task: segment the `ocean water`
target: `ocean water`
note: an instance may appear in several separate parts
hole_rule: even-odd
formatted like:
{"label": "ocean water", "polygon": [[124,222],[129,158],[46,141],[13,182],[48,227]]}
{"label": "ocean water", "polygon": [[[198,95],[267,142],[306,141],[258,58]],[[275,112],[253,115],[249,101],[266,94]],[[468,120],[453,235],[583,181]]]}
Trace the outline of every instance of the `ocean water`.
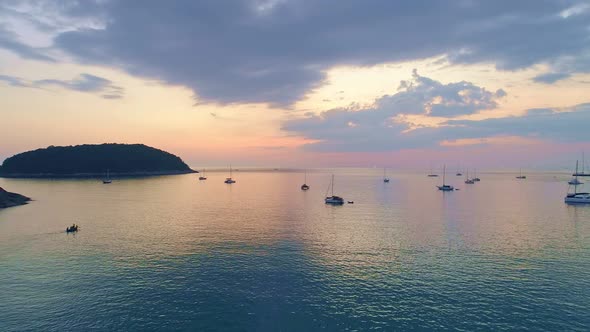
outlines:
{"label": "ocean water", "polygon": [[[330,170],[316,170],[308,173],[309,192],[300,191],[303,173],[283,171],[235,171],[236,184],[223,184],[226,172],[208,172],[208,181],[198,181],[196,174],[132,179],[116,179],[109,186],[95,180],[34,180],[0,179],[0,187],[32,197],[35,201],[25,206],[0,210],[0,331],[106,331],[119,330],[256,331],[477,330],[590,331],[590,206],[569,206],[564,204],[567,174],[529,173],[526,180],[516,180],[513,174],[481,173],[482,182],[465,186],[463,178],[448,174],[447,181],[461,190],[444,194],[434,187],[441,179],[413,173],[390,173],[391,183],[383,184],[381,169],[336,169],[335,193],[355,203],[328,207],[322,202],[330,180]],[[74,221],[82,227],[75,235],[63,232]]]}

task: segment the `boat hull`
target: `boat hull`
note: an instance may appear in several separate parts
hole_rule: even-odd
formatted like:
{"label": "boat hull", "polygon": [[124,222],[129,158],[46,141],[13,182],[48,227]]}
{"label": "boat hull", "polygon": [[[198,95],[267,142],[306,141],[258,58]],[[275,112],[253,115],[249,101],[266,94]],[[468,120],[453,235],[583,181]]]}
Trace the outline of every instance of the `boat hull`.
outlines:
{"label": "boat hull", "polygon": [[450,186],[437,186],[440,191],[453,191],[455,190],[454,187]]}
{"label": "boat hull", "polygon": [[590,204],[590,197],[586,198],[565,198],[565,203],[572,204]]}
{"label": "boat hull", "polygon": [[570,204],[590,204],[590,193],[579,193],[575,194],[569,194],[569,195],[565,197],[564,202]]}
{"label": "boat hull", "polygon": [[336,205],[342,205],[344,204],[344,200],[342,198],[338,197],[326,197],[325,200],[325,204]]}

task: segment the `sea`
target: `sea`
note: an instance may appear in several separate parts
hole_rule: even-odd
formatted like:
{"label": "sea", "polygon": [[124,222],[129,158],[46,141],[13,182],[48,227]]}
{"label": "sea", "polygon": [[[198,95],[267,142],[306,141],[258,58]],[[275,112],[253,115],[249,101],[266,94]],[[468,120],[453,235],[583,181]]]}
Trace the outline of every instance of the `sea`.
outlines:
{"label": "sea", "polygon": [[[449,193],[436,190],[443,177],[431,178],[420,172],[387,172],[391,182],[383,183],[383,169],[339,169],[316,169],[307,171],[308,192],[299,189],[305,178],[302,170],[245,169],[233,170],[234,184],[224,184],[227,170],[207,171],[207,181],[198,181],[198,174],[114,179],[112,184],[104,184],[98,179],[0,179],[0,187],[29,196],[34,200],[28,205],[0,210],[0,331],[486,331],[590,331],[590,206],[571,206],[563,203],[570,176],[564,173],[527,172],[527,180],[517,180],[514,173],[482,172],[478,183],[464,184],[464,177],[447,174],[446,182],[460,189]],[[336,206],[323,204],[334,173],[334,193],[353,203]],[[75,223],[81,227],[78,233],[66,234],[66,227]]]}

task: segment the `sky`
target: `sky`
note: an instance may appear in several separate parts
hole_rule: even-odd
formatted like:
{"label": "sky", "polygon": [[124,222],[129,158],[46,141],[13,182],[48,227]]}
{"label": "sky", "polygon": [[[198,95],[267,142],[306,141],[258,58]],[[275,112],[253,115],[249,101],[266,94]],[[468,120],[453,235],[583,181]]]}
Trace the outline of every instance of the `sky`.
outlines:
{"label": "sky", "polygon": [[0,0],[0,160],[23,151],[49,146],[103,143],[142,143],[174,153],[195,168],[229,165],[283,167],[387,167],[403,169],[423,169],[444,164],[493,169],[537,168],[570,169],[585,150],[590,157],[590,0],[441,1],[435,0],[398,1],[378,0],[227,0],[217,1],[183,0],[168,1],[150,0]]}

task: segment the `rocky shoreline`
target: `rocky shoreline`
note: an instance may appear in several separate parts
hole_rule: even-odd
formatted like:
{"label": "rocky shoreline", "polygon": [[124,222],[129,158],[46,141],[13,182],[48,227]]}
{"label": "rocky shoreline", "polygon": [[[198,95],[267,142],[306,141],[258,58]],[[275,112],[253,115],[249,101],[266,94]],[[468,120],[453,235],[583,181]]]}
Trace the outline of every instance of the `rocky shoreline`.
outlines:
{"label": "rocky shoreline", "polygon": [[27,203],[32,200],[30,198],[16,193],[12,193],[7,191],[0,187],[0,209],[10,207],[22,205],[28,204]]}

